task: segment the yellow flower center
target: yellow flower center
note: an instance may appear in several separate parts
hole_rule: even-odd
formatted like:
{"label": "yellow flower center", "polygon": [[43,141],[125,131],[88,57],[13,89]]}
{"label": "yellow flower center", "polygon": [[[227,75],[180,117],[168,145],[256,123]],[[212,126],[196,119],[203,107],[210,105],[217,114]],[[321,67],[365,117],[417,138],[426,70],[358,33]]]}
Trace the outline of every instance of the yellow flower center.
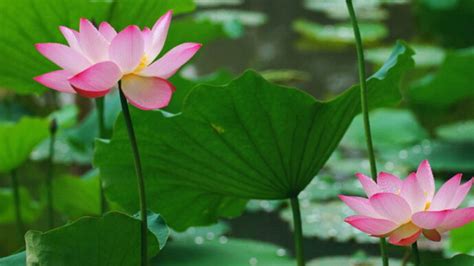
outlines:
{"label": "yellow flower center", "polygon": [[148,59],[146,54],[144,54],[140,60],[139,64],[132,73],[137,74],[143,70],[148,64]]}
{"label": "yellow flower center", "polygon": [[427,202],[425,206],[424,210],[428,210],[430,208],[431,202]]}

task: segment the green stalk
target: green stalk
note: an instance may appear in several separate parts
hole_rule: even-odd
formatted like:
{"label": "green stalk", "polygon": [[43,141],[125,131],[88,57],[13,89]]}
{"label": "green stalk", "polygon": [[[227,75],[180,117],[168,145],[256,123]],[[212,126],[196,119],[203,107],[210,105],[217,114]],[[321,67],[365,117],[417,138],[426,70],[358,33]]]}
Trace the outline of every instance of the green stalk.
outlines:
{"label": "green stalk", "polygon": [[[363,50],[362,41],[358,24],[354,8],[353,7],[352,0],[346,0],[347,7],[350,15],[354,33],[356,44],[356,48],[358,61],[358,65],[360,85],[361,106],[363,117],[366,141],[369,159],[372,178],[375,180],[377,176],[377,173],[375,157],[373,146],[371,130],[370,125],[368,105],[368,93],[366,81],[365,62]],[[387,249],[386,241],[384,238],[380,238],[380,244],[381,254],[384,266],[388,266],[389,264],[387,253],[386,249]]]}
{"label": "green stalk", "polygon": [[412,247],[414,258],[414,262],[415,266],[420,266],[421,264],[421,262],[418,248],[417,243],[418,242],[414,242],[412,245]]}
{"label": "green stalk", "polygon": [[11,184],[13,192],[14,199],[15,213],[17,227],[18,235],[21,243],[22,241],[23,243],[23,238],[25,231],[24,223],[23,222],[21,212],[19,189],[18,179],[17,178],[16,171],[15,169],[11,171]]}
{"label": "green stalk", "polygon": [[121,88],[121,83],[120,80],[118,84],[119,90],[121,103],[123,116],[126,124],[129,138],[134,158],[135,168],[138,186],[138,191],[140,206],[141,234],[141,266],[147,266],[147,232],[148,228],[147,223],[147,211],[146,202],[145,187],[144,178],[142,173],[142,169],[140,156],[133,126],[132,121],[129,110],[127,100]]}
{"label": "green stalk", "polygon": [[55,139],[57,128],[57,124],[56,119],[52,119],[50,126],[50,139],[48,163],[48,167],[46,181],[47,194],[48,218],[48,228],[51,229],[54,227],[54,217],[53,200],[53,196],[52,181],[54,173],[54,151]]}
{"label": "green stalk", "polygon": [[294,237],[296,255],[297,263],[298,266],[303,266],[305,265],[304,254],[303,243],[302,226],[300,209],[299,202],[297,196],[290,198],[290,199],[293,217]]}
{"label": "green stalk", "polygon": [[[99,130],[99,138],[106,138],[106,132],[104,118],[104,97],[97,97],[99,98],[95,98],[95,102],[97,114],[97,118]],[[99,184],[100,202],[100,206],[101,214],[103,215],[107,210],[107,202],[105,196],[104,190],[102,185],[102,181],[100,175],[99,176]]]}

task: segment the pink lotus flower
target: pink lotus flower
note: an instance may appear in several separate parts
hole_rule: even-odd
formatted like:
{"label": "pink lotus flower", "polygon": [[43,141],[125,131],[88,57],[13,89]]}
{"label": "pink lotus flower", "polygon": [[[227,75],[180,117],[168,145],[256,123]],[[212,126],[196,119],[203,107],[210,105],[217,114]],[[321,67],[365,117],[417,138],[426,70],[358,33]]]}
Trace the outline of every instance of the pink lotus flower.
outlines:
{"label": "pink lotus flower", "polygon": [[128,26],[118,34],[112,26],[106,22],[102,22],[98,29],[87,19],[81,19],[79,32],[62,26],[59,28],[70,46],[56,43],[44,43],[36,44],[37,51],[63,69],[44,74],[33,79],[49,88],[62,92],[71,93],[77,93],[83,96],[92,98],[104,96],[121,80],[122,84],[122,89],[129,102],[139,108],[145,110],[161,108],[168,104],[174,89],[173,85],[167,80],[198,51],[201,45],[196,43],[186,43],[179,45],[171,50],[158,60],[154,60],[163,48],[166,38],[172,15],[171,11],[160,18],[151,29],[147,28],[140,30],[136,25]]}
{"label": "pink lotus flower", "polygon": [[461,203],[471,188],[474,178],[461,185],[461,174],[457,174],[445,183],[436,194],[433,175],[429,163],[425,160],[419,166],[417,172],[409,175],[406,179],[402,180],[393,175],[383,172],[378,175],[376,184],[371,178],[359,173],[357,176],[369,198],[339,195],[341,199],[358,214],[349,217],[344,220],[354,227],[370,235],[378,237],[389,237],[390,244],[405,246],[414,243],[422,233],[429,239],[433,241],[440,241],[442,233],[461,226],[474,220],[474,207],[456,209]]}

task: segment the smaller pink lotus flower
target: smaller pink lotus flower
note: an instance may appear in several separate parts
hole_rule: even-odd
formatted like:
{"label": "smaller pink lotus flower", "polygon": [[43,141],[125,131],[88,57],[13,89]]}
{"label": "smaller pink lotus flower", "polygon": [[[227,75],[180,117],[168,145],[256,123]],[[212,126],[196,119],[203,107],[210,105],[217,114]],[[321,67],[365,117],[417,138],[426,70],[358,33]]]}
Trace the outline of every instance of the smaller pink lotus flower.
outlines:
{"label": "smaller pink lotus flower", "polygon": [[378,175],[376,183],[370,178],[360,173],[356,174],[369,199],[360,197],[340,195],[340,199],[358,214],[344,219],[347,223],[367,234],[377,237],[388,237],[389,242],[395,245],[406,246],[415,242],[421,234],[433,241],[440,241],[442,233],[461,226],[474,220],[474,207],[457,209],[471,188],[474,178],[461,185],[461,174],[456,175],[443,184],[436,195],[433,175],[429,162],[425,160],[419,166],[416,173],[410,174],[406,179],[402,180],[393,175],[383,172]]}
{"label": "smaller pink lotus flower", "polygon": [[168,104],[175,89],[167,80],[200,49],[201,44],[193,43],[186,43],[179,45],[171,50],[158,60],[154,61],[164,46],[172,16],[171,10],[156,21],[152,29],[146,28],[141,30],[136,25],[128,26],[118,34],[112,26],[106,22],[102,22],[97,29],[88,19],[80,19],[79,32],[62,26],[59,28],[70,46],[54,43],[44,43],[36,44],[37,50],[43,55],[62,69],[33,78],[38,82],[49,88],[66,93],[76,93],[89,98],[101,97],[109,93],[120,79],[122,83],[122,89],[129,102],[139,108],[145,110],[161,108]]}

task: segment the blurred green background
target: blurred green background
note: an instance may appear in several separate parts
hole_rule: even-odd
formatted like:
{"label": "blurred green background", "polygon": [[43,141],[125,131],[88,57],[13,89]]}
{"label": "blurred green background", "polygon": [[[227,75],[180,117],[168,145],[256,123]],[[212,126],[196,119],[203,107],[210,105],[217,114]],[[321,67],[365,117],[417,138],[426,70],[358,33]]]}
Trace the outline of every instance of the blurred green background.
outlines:
{"label": "blurred green background", "polygon": [[[414,57],[416,65],[403,79],[400,85],[403,99],[397,106],[372,111],[371,118],[379,171],[391,172],[403,177],[415,169],[421,159],[429,159],[439,183],[460,171],[466,178],[474,175],[474,0],[354,0],[360,23],[367,61],[368,75],[376,71],[388,57],[396,40],[403,38],[416,53]],[[195,83],[225,84],[248,68],[255,69],[271,82],[300,88],[320,99],[329,99],[358,82],[354,40],[344,0],[195,0],[191,1],[163,1],[163,6],[156,7],[160,13],[166,5],[175,6],[175,16],[165,50],[183,41],[198,41],[206,44],[196,58],[172,79],[181,98]],[[0,121],[16,121],[25,116],[55,116],[60,121],[56,148],[54,194],[57,219],[66,222],[85,215],[99,214],[98,175],[91,166],[95,138],[98,134],[93,103],[88,99],[53,93],[32,82],[31,77],[52,68],[31,48],[34,42],[55,40],[63,42],[56,27],[65,19],[55,19],[58,11],[42,9],[41,1],[20,0],[15,5],[9,0],[0,0],[1,19],[0,30]],[[369,173],[361,117],[356,117],[341,143],[324,168],[300,196],[302,208],[305,254],[310,265],[376,265],[378,253],[377,239],[369,237],[342,222],[352,212],[337,199],[338,193],[362,195],[362,191],[354,176],[356,172]],[[202,265],[214,265],[219,253],[227,243],[234,251],[244,248],[260,252],[237,255],[233,259],[247,265],[258,265],[259,257],[284,257],[293,254],[291,212],[284,201],[251,200],[245,214],[233,220],[222,220],[219,224],[202,228],[192,228],[183,233],[171,232],[169,246],[160,255],[162,261],[173,258],[184,248],[201,249],[210,256]],[[44,193],[45,160],[48,153],[48,140],[44,140],[17,171],[22,188],[21,195],[23,216],[28,227],[41,230],[46,228]],[[474,254],[474,223],[453,231],[439,243],[421,240],[419,246],[424,256],[434,258],[453,255],[460,252]],[[16,235],[8,173],[0,173],[0,256],[6,256],[20,248]],[[147,13],[136,23],[149,26],[160,14],[148,12],[155,7],[137,4],[135,9],[117,11],[115,17],[107,17],[99,11],[107,1],[83,1],[87,6],[68,17],[71,26],[77,28],[78,19],[73,16],[90,16],[98,21],[109,19],[119,27],[124,25],[120,17],[127,12],[138,14]],[[118,96],[111,95],[106,98],[106,126],[110,130],[119,110]],[[391,247],[390,252],[401,264],[407,254],[404,248]],[[180,102],[172,102],[167,111],[174,112],[180,109]],[[24,13],[21,22],[14,21],[14,14],[21,9]],[[474,195],[472,191],[463,205],[474,205]],[[34,137],[31,131],[25,138]]]}

